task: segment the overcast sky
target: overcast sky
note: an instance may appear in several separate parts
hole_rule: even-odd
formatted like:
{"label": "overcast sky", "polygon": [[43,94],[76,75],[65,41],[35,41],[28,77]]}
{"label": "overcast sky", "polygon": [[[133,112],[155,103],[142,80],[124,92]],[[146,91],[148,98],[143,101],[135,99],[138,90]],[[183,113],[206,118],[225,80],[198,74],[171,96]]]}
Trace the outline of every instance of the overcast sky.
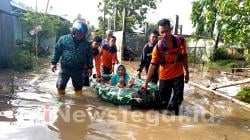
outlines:
{"label": "overcast sky", "polygon": [[[98,24],[99,23],[97,19],[99,15],[103,15],[98,10],[97,6],[98,2],[103,0],[50,0],[49,6],[53,6],[52,10],[47,11],[50,12],[48,13],[60,15],[66,18],[71,20],[75,18],[79,12],[82,16],[82,17],[89,21],[92,26],[93,24],[96,28]],[[193,32],[190,17],[192,5],[191,2],[194,0],[162,0],[162,2],[157,5],[157,9],[156,10],[152,10],[148,13],[147,17],[147,21],[151,23],[155,23],[162,18],[170,18],[174,20],[175,19],[175,15],[179,15],[180,17],[180,22],[183,26],[183,34],[190,34]],[[46,8],[47,0],[37,0],[38,5],[38,9],[40,12],[44,12]],[[25,4],[31,7],[35,8],[35,4],[36,0],[14,0],[16,1],[20,1]]]}

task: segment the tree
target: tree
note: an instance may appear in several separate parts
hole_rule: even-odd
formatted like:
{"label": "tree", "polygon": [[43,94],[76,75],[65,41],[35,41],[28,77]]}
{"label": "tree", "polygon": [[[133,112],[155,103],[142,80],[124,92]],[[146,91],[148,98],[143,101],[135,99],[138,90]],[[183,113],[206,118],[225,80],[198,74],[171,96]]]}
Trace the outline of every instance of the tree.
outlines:
{"label": "tree", "polygon": [[70,33],[70,29],[71,23],[67,20],[59,18],[61,19],[57,20],[57,24],[55,24],[59,27],[58,28],[56,32],[56,37],[58,38],[63,35],[68,34]]}
{"label": "tree", "polygon": [[234,45],[237,44],[245,48],[250,48],[250,39],[249,41],[250,33],[250,1],[248,0],[228,0],[224,2],[225,1],[221,2],[220,0],[216,1],[216,5],[221,8],[218,10],[220,17],[218,23],[218,28],[221,28],[223,32],[222,33],[223,38],[225,39],[226,43]]}
{"label": "tree", "polygon": [[36,36],[31,36],[29,33],[32,29],[38,25],[39,25],[43,28],[42,29],[38,34],[38,46],[40,46],[40,43],[44,40],[48,39],[48,38],[56,36],[58,37],[64,34],[65,34],[69,33],[70,22],[66,20],[59,17],[59,16],[43,14],[39,13],[35,13],[31,11],[27,11],[22,18],[23,28],[26,33],[28,33],[29,37],[33,40],[34,43],[35,37]]}
{"label": "tree", "polygon": [[[242,47],[249,48],[250,44],[250,39],[249,41],[250,33],[250,6],[250,0],[229,0],[225,1],[217,0],[200,0],[193,2],[191,18],[193,25],[196,29],[195,35],[208,35],[212,38],[216,27],[217,31],[217,37],[223,38],[225,42],[230,45],[238,45]],[[216,38],[217,43],[219,38]],[[217,48],[217,46],[214,47]]]}
{"label": "tree", "polygon": [[210,36],[212,39],[213,37],[216,20],[217,14],[217,9],[214,4],[214,0],[201,0],[193,2],[191,17],[192,23],[194,27],[196,27],[195,35],[201,35]]}
{"label": "tree", "polygon": [[122,20],[124,8],[126,7],[127,11],[126,16],[127,20],[126,24],[126,28],[128,32],[132,32],[135,27],[135,25],[139,25],[139,27],[142,27],[143,24],[145,19],[146,19],[146,15],[149,9],[156,9],[156,4],[162,0],[119,0],[115,1],[111,0],[103,0],[103,2],[100,2],[98,5],[99,10],[104,13],[105,18],[100,17],[98,18],[99,22],[99,29],[102,29],[103,31],[104,27],[103,26],[107,27],[107,21],[106,17],[107,15],[111,17],[112,20],[114,20],[116,15],[116,20],[117,25],[116,26],[117,30],[121,30],[122,28]]}

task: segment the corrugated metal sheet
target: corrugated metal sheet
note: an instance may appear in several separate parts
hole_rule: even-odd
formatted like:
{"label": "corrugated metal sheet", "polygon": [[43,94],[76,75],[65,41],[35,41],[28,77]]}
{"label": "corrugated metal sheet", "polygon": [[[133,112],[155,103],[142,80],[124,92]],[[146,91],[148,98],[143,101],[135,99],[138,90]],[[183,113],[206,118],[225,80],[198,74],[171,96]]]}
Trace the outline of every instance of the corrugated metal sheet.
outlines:
{"label": "corrugated metal sheet", "polygon": [[15,45],[15,40],[16,40],[15,36],[17,24],[16,19],[16,17],[12,15],[1,12],[0,13],[0,67],[6,67],[8,63],[12,52],[13,52]]}
{"label": "corrugated metal sheet", "polygon": [[9,13],[11,12],[10,0],[0,0],[0,11],[3,11]]}

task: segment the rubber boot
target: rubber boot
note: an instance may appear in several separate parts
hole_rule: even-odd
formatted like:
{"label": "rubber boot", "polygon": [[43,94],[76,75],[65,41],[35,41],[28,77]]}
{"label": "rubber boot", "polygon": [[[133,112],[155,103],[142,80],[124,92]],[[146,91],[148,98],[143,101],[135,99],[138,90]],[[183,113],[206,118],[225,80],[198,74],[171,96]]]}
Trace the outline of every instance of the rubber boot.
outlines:
{"label": "rubber boot", "polygon": [[74,96],[75,95],[77,97],[83,96],[82,95],[82,90],[75,90]]}
{"label": "rubber boot", "polygon": [[65,94],[65,90],[63,89],[58,89],[58,93],[60,96],[64,96]]}

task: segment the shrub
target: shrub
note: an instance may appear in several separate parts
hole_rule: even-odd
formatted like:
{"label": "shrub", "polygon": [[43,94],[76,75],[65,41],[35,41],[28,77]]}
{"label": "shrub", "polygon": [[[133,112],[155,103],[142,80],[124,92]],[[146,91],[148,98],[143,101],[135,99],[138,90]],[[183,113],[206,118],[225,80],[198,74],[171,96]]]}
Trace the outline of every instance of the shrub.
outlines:
{"label": "shrub", "polygon": [[238,91],[237,98],[238,98],[243,101],[250,103],[250,87],[244,87],[244,89],[243,87],[239,93]]}
{"label": "shrub", "polygon": [[225,48],[221,47],[220,48],[214,49],[211,54],[209,58],[211,62],[212,61],[225,60],[234,60],[245,61],[246,59],[246,57],[242,54],[237,52],[234,54],[229,54]]}
{"label": "shrub", "polygon": [[245,57],[246,57],[246,61],[250,62],[250,54],[246,54]]}
{"label": "shrub", "polygon": [[34,56],[35,54],[35,48],[33,44],[32,43],[32,42],[24,40],[16,40],[17,48],[28,51],[31,53],[33,53]]}
{"label": "shrub", "polygon": [[9,62],[9,67],[19,71],[28,70],[33,68],[35,64],[35,58],[29,51],[21,49],[22,48],[17,48],[11,59],[10,64]]}
{"label": "shrub", "polygon": [[230,55],[231,59],[242,61],[245,61],[246,59],[243,54],[237,53],[235,54]]}
{"label": "shrub", "polygon": [[223,60],[230,59],[231,58],[226,49],[221,47],[218,48],[213,50],[212,53],[209,58],[211,61]]}

